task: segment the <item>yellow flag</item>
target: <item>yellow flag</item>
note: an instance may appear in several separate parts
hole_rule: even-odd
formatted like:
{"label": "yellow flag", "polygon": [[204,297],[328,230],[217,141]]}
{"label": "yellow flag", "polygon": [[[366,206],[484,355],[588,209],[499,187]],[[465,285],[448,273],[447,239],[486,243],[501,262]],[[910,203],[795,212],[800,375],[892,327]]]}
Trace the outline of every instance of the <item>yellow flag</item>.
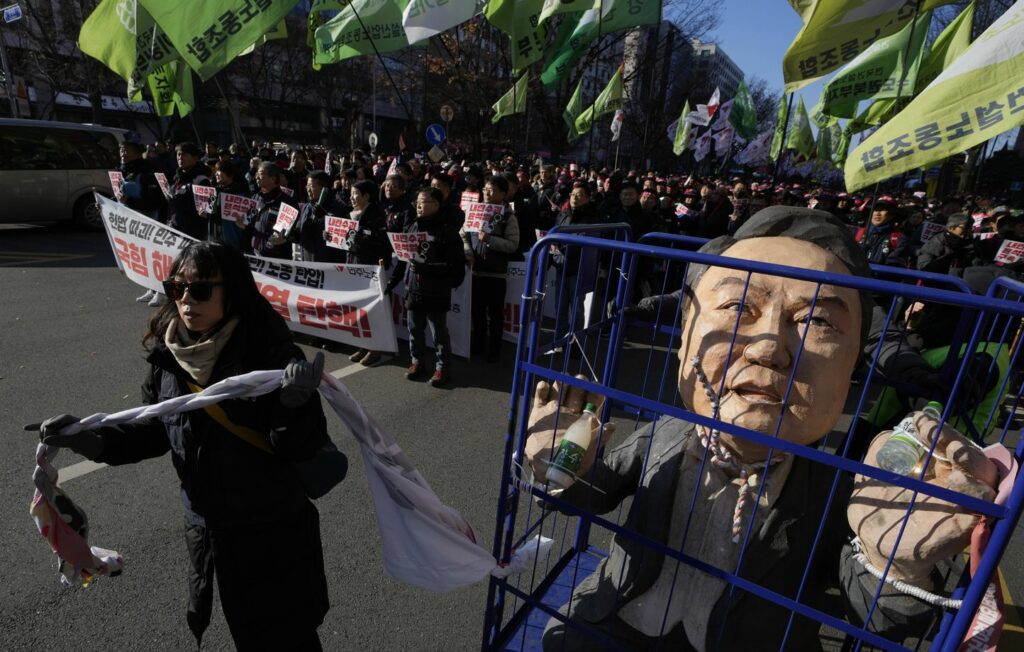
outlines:
{"label": "yellow flag", "polygon": [[845,166],[846,186],[851,191],[912,169],[923,167],[952,154],[965,150],[1024,123],[1024,2],[1017,2],[994,23],[903,110],[864,141],[850,155]]}
{"label": "yellow flag", "polygon": [[[915,15],[913,2],[902,0],[816,0],[812,3],[802,0],[792,5],[800,14],[804,24],[784,56],[783,67],[786,93],[794,92],[850,62],[877,40],[895,33],[910,21]],[[950,0],[922,0],[919,13],[954,1]]]}

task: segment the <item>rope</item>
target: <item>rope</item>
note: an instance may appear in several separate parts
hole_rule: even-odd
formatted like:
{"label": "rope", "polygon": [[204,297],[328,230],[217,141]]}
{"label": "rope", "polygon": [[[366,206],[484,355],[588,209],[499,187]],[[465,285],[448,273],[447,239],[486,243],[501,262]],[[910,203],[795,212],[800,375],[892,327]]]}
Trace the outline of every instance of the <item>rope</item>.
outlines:
{"label": "rope", "polygon": [[[701,444],[709,451],[711,464],[720,470],[738,477],[741,481],[731,524],[732,544],[738,544],[742,530],[743,514],[750,500],[752,489],[757,483],[758,471],[764,470],[768,465],[764,462],[746,464],[737,459],[720,441],[720,431],[713,427],[708,434],[701,432],[700,437]],[[712,405],[712,419],[717,422],[720,416],[721,400],[701,367],[699,356],[694,356],[690,361],[694,371]],[[783,462],[783,456],[777,456],[771,460],[771,467]]]}
{"label": "rope", "polygon": [[851,542],[854,549],[854,559],[864,567],[871,575],[896,589],[902,593],[915,597],[929,604],[952,610],[959,610],[962,604],[962,600],[953,599],[931,593],[921,588],[888,576],[871,564],[861,550],[859,537],[855,537]]}

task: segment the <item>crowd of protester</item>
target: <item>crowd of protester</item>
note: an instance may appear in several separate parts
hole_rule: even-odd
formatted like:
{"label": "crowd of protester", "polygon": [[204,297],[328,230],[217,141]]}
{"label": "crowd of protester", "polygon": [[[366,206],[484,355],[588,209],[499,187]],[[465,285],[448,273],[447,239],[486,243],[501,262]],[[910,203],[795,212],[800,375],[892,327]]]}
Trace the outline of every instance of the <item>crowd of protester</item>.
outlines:
{"label": "crowd of protester", "polygon": [[[522,260],[540,235],[558,225],[628,223],[634,240],[653,231],[708,239],[734,233],[756,212],[771,205],[810,207],[830,213],[846,224],[871,263],[960,276],[979,284],[997,275],[1016,274],[1024,263],[999,260],[1000,247],[1008,240],[1024,241],[1024,214],[1003,196],[974,195],[928,198],[924,192],[850,194],[806,182],[769,182],[766,176],[706,177],[578,167],[512,158],[479,162],[453,160],[438,164],[418,157],[393,157],[357,151],[344,154],[322,148],[280,148],[253,142],[248,157],[237,143],[225,148],[212,144],[181,143],[172,150],[164,142],[146,147],[130,142],[122,145],[123,203],[197,239],[215,241],[260,257],[383,266],[388,272],[388,295],[404,280],[411,335],[411,363],[405,376],[413,380],[427,376],[424,339],[428,326],[436,346],[436,361],[430,383],[439,387],[450,380],[450,341],[444,317],[451,308],[450,291],[469,273],[473,278],[471,353],[492,363],[500,360],[507,263]],[[207,215],[196,210],[192,185],[215,186],[218,192],[252,197],[257,208],[237,221],[221,219],[216,201]],[[393,257],[388,232],[430,232],[433,243],[424,260],[405,264]],[[462,197],[505,207],[484,232],[465,232]],[[328,245],[327,215],[358,220],[347,251]],[[570,278],[581,264],[570,252],[553,251],[552,263]],[[274,228],[282,205],[298,208],[298,218],[286,233]],[[382,360],[379,352],[359,349],[349,359],[370,367]],[[633,302],[655,293],[653,279],[642,278]],[[167,174],[171,196],[165,199],[152,173]],[[163,296],[148,292],[138,300],[160,306]],[[573,299],[562,296],[563,309]]]}

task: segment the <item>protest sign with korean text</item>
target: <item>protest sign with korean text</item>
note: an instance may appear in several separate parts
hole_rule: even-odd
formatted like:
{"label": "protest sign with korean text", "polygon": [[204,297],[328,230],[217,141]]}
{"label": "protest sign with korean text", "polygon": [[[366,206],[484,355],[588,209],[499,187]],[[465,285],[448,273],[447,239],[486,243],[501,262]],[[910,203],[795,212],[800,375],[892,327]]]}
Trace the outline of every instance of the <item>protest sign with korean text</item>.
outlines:
{"label": "protest sign with korean text", "polygon": [[197,212],[201,215],[209,214],[216,197],[216,189],[211,186],[203,186],[193,184],[191,187],[193,191],[194,203]]}
{"label": "protest sign with korean text", "polygon": [[1018,263],[1024,256],[1024,242],[1009,240],[1005,240],[998,250],[994,258],[994,263],[1002,265]]}
{"label": "protest sign with korean text", "polygon": [[943,232],[946,229],[944,225],[928,221],[922,222],[922,228],[920,240],[923,243],[929,240],[936,235]]}
{"label": "protest sign with korean text", "polygon": [[298,210],[293,206],[283,203],[281,203],[278,210],[278,214],[274,225],[272,229],[283,236],[288,234],[298,215]]}
{"label": "protest sign with korean text", "polygon": [[466,216],[464,226],[464,231],[468,233],[479,232],[490,233],[491,229],[490,224],[492,219],[496,216],[500,216],[505,212],[505,207],[500,204],[492,204],[476,202],[471,202],[465,212]]}
{"label": "protest sign with korean text", "polygon": [[461,196],[460,201],[460,207],[463,212],[467,212],[470,205],[480,200],[480,193],[476,192],[464,191]]}
{"label": "protest sign with korean text", "polygon": [[165,198],[170,199],[173,197],[167,177],[164,173],[156,172],[154,175]]}
{"label": "protest sign with korean text", "polygon": [[221,218],[224,220],[233,221],[240,224],[244,222],[248,215],[257,208],[257,202],[252,198],[229,193],[220,193],[221,211]]}
{"label": "protest sign with korean text", "polygon": [[348,251],[358,230],[358,220],[327,215],[325,222],[325,228],[327,236],[326,245],[332,247]]}
{"label": "protest sign with korean text", "polygon": [[391,242],[393,249],[400,260],[408,262],[422,259],[421,245],[433,239],[430,235],[424,232],[406,233],[395,233],[389,232],[388,236]]}
{"label": "protest sign with korean text", "polygon": [[[291,330],[367,349],[396,352],[395,332],[388,303],[384,298],[379,266],[340,265],[259,258],[251,255],[248,259],[256,283],[262,295],[287,322]],[[149,289],[162,291],[162,281],[167,278],[172,262],[181,250],[195,240],[122,205],[96,194],[105,227],[122,270],[130,280]]]}
{"label": "protest sign with korean text", "polygon": [[108,175],[111,185],[112,191],[115,196],[120,197],[122,193],[122,189],[124,181],[122,173],[119,171],[108,171]]}

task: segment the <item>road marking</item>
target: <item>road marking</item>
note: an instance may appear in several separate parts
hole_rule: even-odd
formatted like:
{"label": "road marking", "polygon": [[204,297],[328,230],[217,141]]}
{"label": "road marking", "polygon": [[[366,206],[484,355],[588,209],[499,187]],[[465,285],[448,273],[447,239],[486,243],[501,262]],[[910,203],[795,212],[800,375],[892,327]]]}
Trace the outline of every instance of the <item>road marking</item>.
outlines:
{"label": "road marking", "polygon": [[59,262],[63,262],[81,259],[94,258],[93,254],[73,254],[15,251],[0,251],[0,266],[12,266]]}
{"label": "road marking", "polygon": [[[58,485],[62,486],[67,482],[76,479],[93,472],[107,467],[108,465],[87,460],[58,469],[59,477]],[[336,378],[342,379],[371,368],[362,365],[358,363],[355,363],[329,373]]]}

